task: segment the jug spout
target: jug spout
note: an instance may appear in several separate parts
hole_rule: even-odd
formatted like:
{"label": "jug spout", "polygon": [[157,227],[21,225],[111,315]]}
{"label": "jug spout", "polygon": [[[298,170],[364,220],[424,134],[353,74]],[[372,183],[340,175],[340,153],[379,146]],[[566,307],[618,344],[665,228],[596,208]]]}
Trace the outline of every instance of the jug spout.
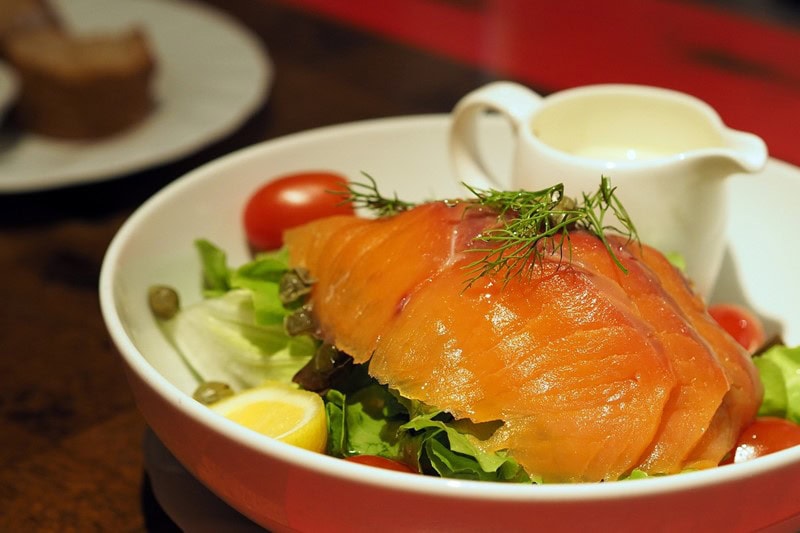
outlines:
{"label": "jug spout", "polygon": [[694,174],[695,180],[706,181],[710,177],[724,178],[733,174],[742,173],[755,173],[763,169],[768,159],[768,152],[765,142],[759,137],[750,133],[733,130],[724,131],[722,145],[717,147],[701,149],[693,154],[687,153],[685,159],[695,170]]}
{"label": "jug spout", "polygon": [[727,147],[726,154],[735,168],[734,172],[742,172],[753,173],[762,170],[766,163],[768,158],[768,152],[765,142],[759,137],[751,133],[729,130],[726,134]]}

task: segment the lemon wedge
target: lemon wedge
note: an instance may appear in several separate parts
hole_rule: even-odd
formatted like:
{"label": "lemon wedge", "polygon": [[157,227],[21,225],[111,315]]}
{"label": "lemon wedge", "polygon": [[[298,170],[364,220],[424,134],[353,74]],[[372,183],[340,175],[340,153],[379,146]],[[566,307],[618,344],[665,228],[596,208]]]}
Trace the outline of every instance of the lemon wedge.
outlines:
{"label": "lemon wedge", "polygon": [[287,383],[275,382],[266,382],[260,386],[242,391],[213,404],[209,407],[216,412],[245,427],[283,442],[321,453],[325,452],[327,441],[327,421],[323,402],[319,394],[299,389]]}

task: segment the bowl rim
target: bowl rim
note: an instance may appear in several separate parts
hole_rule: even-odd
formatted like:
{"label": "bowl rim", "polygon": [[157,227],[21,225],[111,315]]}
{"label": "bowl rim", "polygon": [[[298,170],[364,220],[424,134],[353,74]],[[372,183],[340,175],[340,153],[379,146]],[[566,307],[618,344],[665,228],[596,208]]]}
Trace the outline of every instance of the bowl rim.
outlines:
{"label": "bowl rim", "polygon": [[115,302],[114,284],[120,264],[120,257],[141,223],[166,202],[190,188],[201,187],[204,182],[218,178],[220,171],[231,165],[263,158],[273,151],[289,147],[297,143],[314,142],[333,134],[362,132],[388,126],[398,128],[430,127],[450,118],[448,114],[427,114],[364,120],[316,128],[261,142],[235,151],[197,167],[167,185],[147,200],[127,218],[112,239],[102,262],[99,285],[101,313],[112,340],[125,363],[145,383],[176,410],[227,438],[253,451],[267,454],[272,459],[285,461],[293,467],[354,483],[443,498],[537,503],[637,498],[711,487],[770,473],[800,461],[800,446],[785,450],[744,463],[721,466],[705,470],[644,479],[609,483],[558,483],[535,485],[461,480],[402,473],[365,466],[288,445],[244,428],[204,407],[179,389],[149,363],[126,332]]}

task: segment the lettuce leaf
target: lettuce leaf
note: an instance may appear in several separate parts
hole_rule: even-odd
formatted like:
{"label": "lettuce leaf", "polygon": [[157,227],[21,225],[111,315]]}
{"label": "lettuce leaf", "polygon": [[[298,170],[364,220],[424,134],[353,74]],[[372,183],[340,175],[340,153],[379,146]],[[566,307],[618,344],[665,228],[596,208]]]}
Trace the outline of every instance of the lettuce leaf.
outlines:
{"label": "lettuce leaf", "polygon": [[162,322],[162,328],[199,381],[215,380],[225,382],[235,389],[253,387],[267,380],[291,381],[294,374],[308,362],[316,350],[318,342],[306,336],[291,337],[285,331],[282,320],[293,311],[284,307],[279,297],[279,284],[282,276],[289,269],[286,249],[258,255],[255,259],[235,269],[228,267],[226,253],[210,242],[202,239],[195,242],[203,267],[204,300],[183,309],[172,319]]}
{"label": "lettuce leaf", "polygon": [[195,240],[195,246],[200,254],[201,264],[203,268],[203,282],[204,294],[208,297],[218,296],[227,292],[230,288],[229,284],[230,270],[228,267],[226,254],[219,248],[208,241],[203,239]]}
{"label": "lettuce leaf", "polygon": [[256,386],[266,380],[277,380],[289,382],[297,371],[304,366],[314,353],[317,344],[308,336],[289,337],[281,324],[261,323],[256,319],[253,294],[247,290],[236,289],[214,298],[203,300],[182,310],[173,318],[162,323],[162,329],[200,381],[224,381],[236,390]]}
{"label": "lettuce leaf", "polygon": [[341,457],[365,454],[397,459],[401,457],[400,439],[398,433],[399,428],[405,420],[400,406],[386,388],[374,383],[351,394],[347,394],[334,389],[328,391],[325,398],[329,424],[329,434],[328,451],[330,455]]}
{"label": "lettuce leaf", "polygon": [[[406,440],[406,452],[414,448],[417,463],[423,471],[429,467],[442,477],[486,481],[504,481],[522,483],[532,483],[532,479],[517,462],[503,451],[489,453],[481,451],[478,445],[482,424],[472,424],[467,421],[451,421],[452,417],[440,411],[414,417],[400,428]],[[470,432],[470,427],[476,430]]]}
{"label": "lettuce leaf", "polygon": [[679,270],[684,273],[686,272],[686,262],[685,258],[681,253],[676,251],[672,251],[664,254],[669,263]]}
{"label": "lettuce leaf", "polygon": [[420,472],[459,479],[532,483],[531,479],[518,463],[503,452],[488,453],[481,451],[478,445],[483,431],[485,437],[497,428],[465,421],[454,421],[450,415],[401,398],[372,379],[367,385],[348,393],[334,389],[329,390],[325,397],[329,428],[328,454],[338,457],[344,457],[363,454],[380,456],[404,462],[417,467]]}
{"label": "lettuce leaf", "polygon": [[251,261],[235,269],[228,266],[226,254],[219,248],[207,240],[201,239],[194,241],[203,266],[204,294],[206,298],[218,297],[234,289],[248,289],[252,296],[256,322],[260,324],[282,324],[284,317],[291,313],[291,309],[284,306],[279,297],[279,285],[281,277],[289,270],[287,249],[282,248],[274,252],[260,253]]}
{"label": "lettuce leaf", "polygon": [[772,347],[759,356],[754,357],[753,361],[759,371],[764,388],[764,397],[759,412],[759,416],[774,416],[788,419],[800,425],[800,347],[791,348],[781,345]]}

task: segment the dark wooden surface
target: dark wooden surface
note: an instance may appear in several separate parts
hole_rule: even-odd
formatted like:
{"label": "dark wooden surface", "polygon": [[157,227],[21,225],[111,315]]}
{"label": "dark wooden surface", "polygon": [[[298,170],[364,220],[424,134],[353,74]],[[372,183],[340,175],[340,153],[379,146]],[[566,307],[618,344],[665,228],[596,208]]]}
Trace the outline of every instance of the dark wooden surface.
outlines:
{"label": "dark wooden surface", "polygon": [[[142,441],[145,425],[134,406],[118,359],[100,316],[97,290],[99,270],[106,247],[121,224],[144,200],[184,173],[223,154],[260,141],[319,126],[364,119],[410,114],[448,112],[461,95],[482,84],[508,74],[468,64],[329,19],[285,2],[262,0],[207,0],[211,4],[227,11],[260,36],[274,63],[276,77],[266,104],[234,134],[184,159],[140,173],[90,185],[26,194],[0,195],[0,531],[121,531],[170,530],[143,484]],[[735,2],[735,9],[762,19],[771,17],[785,28],[797,28],[797,3],[777,2],[771,12],[763,9],[764,2]],[[452,0],[445,3],[478,10],[482,2]],[[786,50],[786,54],[800,55],[800,50]],[[534,87],[545,93],[552,87]]]}

